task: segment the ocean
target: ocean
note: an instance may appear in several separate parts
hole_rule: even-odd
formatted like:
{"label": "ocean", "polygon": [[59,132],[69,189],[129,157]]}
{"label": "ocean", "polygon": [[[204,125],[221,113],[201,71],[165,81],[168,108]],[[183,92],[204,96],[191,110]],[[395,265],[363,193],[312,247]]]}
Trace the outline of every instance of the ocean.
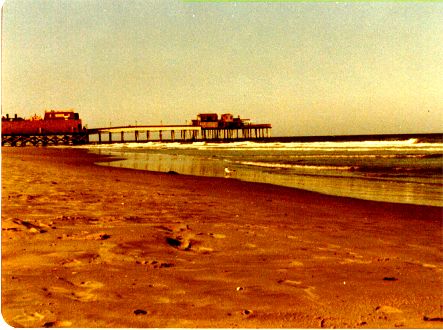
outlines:
{"label": "ocean", "polygon": [[[441,135],[430,135],[424,138],[380,136],[369,139],[345,138],[322,138],[317,141],[313,138],[306,139],[294,138],[274,138],[266,142],[241,141],[221,143],[213,142],[199,142],[189,143],[169,142],[123,143],[92,145],[86,147],[92,152],[120,158],[120,160],[99,163],[101,165],[164,172],[172,172],[188,175],[218,177],[273,184],[303,189],[331,195],[352,197],[369,200],[439,206],[443,206],[443,141]],[[224,170],[227,166],[232,172],[227,175]]]}

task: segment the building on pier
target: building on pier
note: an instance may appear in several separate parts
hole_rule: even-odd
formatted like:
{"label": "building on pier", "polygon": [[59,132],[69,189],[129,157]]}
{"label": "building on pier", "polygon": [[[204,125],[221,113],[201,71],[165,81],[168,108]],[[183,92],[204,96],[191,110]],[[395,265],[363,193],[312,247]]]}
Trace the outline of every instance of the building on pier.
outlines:
{"label": "building on pier", "polygon": [[252,124],[249,119],[243,119],[239,117],[234,117],[231,113],[222,114],[219,119],[217,114],[209,113],[202,114],[198,114],[196,120],[192,120],[192,125],[201,127],[202,140],[224,140],[247,139],[262,139],[271,137],[271,124]]}
{"label": "building on pier", "polygon": [[204,113],[202,114],[198,114],[196,120],[192,120],[192,126],[199,126],[203,129],[239,129],[244,127],[250,125],[250,119],[241,119],[239,115],[236,119],[231,113],[222,114],[218,119],[218,114],[214,113]]}
{"label": "building on pier", "polygon": [[82,126],[82,122],[78,114],[72,110],[52,110],[46,111],[43,118],[37,115],[32,116],[29,120],[17,116],[11,117],[7,114],[2,117],[2,146],[7,145],[11,146],[42,145],[65,144],[65,145],[78,144],[83,144],[88,143],[88,135],[86,129]]}

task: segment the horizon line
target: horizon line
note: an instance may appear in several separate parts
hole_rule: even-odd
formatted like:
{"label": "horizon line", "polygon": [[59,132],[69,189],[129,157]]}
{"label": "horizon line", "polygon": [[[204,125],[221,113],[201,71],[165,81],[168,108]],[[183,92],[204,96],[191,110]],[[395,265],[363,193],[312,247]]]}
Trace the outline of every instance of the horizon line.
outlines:
{"label": "horizon line", "polygon": [[220,3],[224,2],[241,3],[241,2],[248,3],[256,3],[260,2],[275,3],[287,3],[291,2],[298,3],[307,3],[311,2],[324,3],[351,3],[366,2],[371,3],[375,2],[379,3],[386,2],[412,3],[431,2],[443,2],[443,0],[182,0],[182,2],[197,3]]}

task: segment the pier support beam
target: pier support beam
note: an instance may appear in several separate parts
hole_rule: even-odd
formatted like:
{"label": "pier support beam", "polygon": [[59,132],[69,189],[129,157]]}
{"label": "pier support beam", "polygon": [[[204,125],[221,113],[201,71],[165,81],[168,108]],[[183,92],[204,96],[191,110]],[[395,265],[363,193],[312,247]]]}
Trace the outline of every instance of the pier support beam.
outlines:
{"label": "pier support beam", "polygon": [[[90,132],[85,132],[86,136],[98,134],[98,143],[129,142],[139,142],[144,141],[148,142],[152,139],[151,134],[153,131],[155,141],[158,133],[158,141],[163,141],[164,133],[166,141],[209,141],[213,140],[226,141],[230,141],[238,139],[263,139],[271,137],[271,128],[269,124],[252,124],[239,127],[204,128],[188,125],[182,126],[178,125],[164,126],[135,126],[106,128],[90,130]],[[24,145],[35,142],[26,140],[16,142],[11,140],[7,144],[22,144]],[[47,143],[67,143],[61,138],[56,140]],[[113,139],[111,134],[120,134],[120,138]],[[102,135],[108,133],[109,139],[104,141]],[[130,133],[130,138],[126,136],[127,142],[125,139],[125,133]],[[39,141],[40,144],[46,144],[46,141]],[[144,136],[146,131],[146,141]]]}

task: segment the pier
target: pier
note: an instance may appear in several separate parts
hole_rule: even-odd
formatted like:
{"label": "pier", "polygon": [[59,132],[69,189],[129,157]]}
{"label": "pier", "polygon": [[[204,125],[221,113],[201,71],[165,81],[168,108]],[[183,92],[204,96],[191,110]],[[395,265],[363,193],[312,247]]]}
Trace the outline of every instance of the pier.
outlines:
{"label": "pier", "polygon": [[207,140],[217,141],[256,139],[265,139],[271,137],[271,124],[262,124],[254,125],[250,124],[240,128],[204,128],[200,126],[188,125],[181,125],[129,126],[110,127],[90,129],[87,130],[88,138],[89,143],[97,144],[112,143],[137,142],[162,141],[176,142],[209,141]]}
{"label": "pier", "polygon": [[231,114],[222,114],[220,118],[216,113],[210,113],[198,114],[196,120],[192,120],[192,125],[146,125],[107,127],[88,129],[83,126],[79,114],[70,109],[68,110],[55,110],[45,111],[44,119],[36,115],[27,120],[17,116],[11,117],[7,114],[2,119],[2,146],[22,146],[31,145],[36,146],[59,145],[77,145],[92,144],[161,141],[169,142],[220,141],[227,141],[261,139],[271,139],[271,124],[251,124],[249,119],[242,119]]}
{"label": "pier", "polygon": [[104,143],[127,142],[142,142],[155,141],[157,140],[162,141],[165,139],[172,141],[181,140],[179,141],[197,140],[201,133],[201,127],[197,127],[189,125],[169,125],[165,126],[161,125],[149,126],[144,125],[142,126],[125,126],[101,128],[89,129],[88,132],[90,142],[99,144]]}

